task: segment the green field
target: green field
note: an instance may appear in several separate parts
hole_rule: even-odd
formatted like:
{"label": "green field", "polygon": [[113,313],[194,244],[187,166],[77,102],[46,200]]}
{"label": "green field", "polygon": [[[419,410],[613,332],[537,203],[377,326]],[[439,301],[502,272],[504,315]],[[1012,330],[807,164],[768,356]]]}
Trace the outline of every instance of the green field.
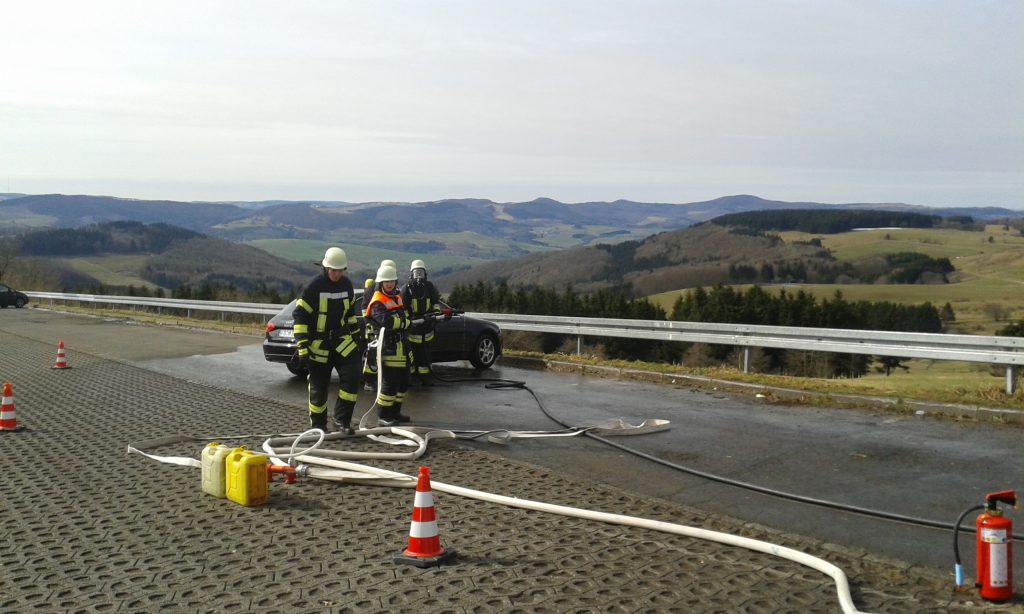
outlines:
{"label": "green field", "polygon": [[406,271],[410,262],[415,259],[425,260],[429,270],[435,270],[483,263],[484,259],[453,255],[433,255],[367,246],[352,243],[315,240],[285,239],[265,239],[251,241],[247,243],[278,257],[299,262],[319,263],[323,256],[324,250],[331,245],[338,245],[344,248],[349,260],[349,269],[354,272],[370,273],[376,270],[381,260],[386,259],[395,260],[399,267],[399,273]]}
{"label": "green field", "polygon": [[144,254],[137,255],[119,255],[69,258],[66,262],[72,269],[95,278],[104,285],[144,287],[155,290],[158,286],[142,279],[139,274],[143,269],[148,256]]}
{"label": "green field", "polygon": [[[976,334],[990,334],[1010,321],[1024,318],[1024,238],[1015,230],[1006,230],[1001,226],[987,226],[984,231],[968,231],[944,229],[916,229],[870,230],[828,235],[788,232],[779,234],[787,242],[806,241],[817,237],[839,261],[854,261],[869,257],[901,252],[924,253],[934,258],[947,257],[957,270],[950,276],[953,283],[926,285],[816,284],[767,285],[766,289],[784,288],[790,292],[801,290],[820,298],[830,297],[839,289],[847,300],[885,301],[913,304],[928,302],[940,307],[949,301],[957,317],[949,332]],[[688,290],[677,290],[650,296],[651,300],[670,311],[677,297]]]}
{"label": "green field", "polygon": [[[618,243],[629,240],[641,240],[651,235],[649,229],[643,228],[626,229],[627,233],[620,233],[625,229],[604,226],[553,225],[534,229],[533,234],[537,241],[543,245],[558,249],[566,249],[582,245],[611,244]],[[580,235],[591,235],[595,238],[581,241]]]}

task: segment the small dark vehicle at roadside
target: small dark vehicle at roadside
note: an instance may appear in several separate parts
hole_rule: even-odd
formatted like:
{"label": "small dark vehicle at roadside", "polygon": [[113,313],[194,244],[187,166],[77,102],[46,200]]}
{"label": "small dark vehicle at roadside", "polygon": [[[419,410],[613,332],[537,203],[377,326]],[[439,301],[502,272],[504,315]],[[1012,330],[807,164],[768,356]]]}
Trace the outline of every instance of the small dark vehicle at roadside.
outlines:
{"label": "small dark vehicle at roadside", "polygon": [[[436,363],[468,360],[475,369],[482,370],[490,368],[501,354],[501,330],[495,323],[465,315],[452,309],[452,317],[448,319],[437,319],[434,339],[431,346],[432,361]],[[265,360],[284,364],[294,375],[306,375],[306,370],[295,359],[296,346],[294,340],[292,313],[296,303],[294,299],[269,321],[266,327],[263,349]],[[440,303],[441,310],[451,309],[448,305]]]}
{"label": "small dark vehicle at roadside", "polygon": [[9,306],[20,308],[29,302],[29,297],[25,294],[14,289],[4,284],[0,284],[0,308],[5,308]]}

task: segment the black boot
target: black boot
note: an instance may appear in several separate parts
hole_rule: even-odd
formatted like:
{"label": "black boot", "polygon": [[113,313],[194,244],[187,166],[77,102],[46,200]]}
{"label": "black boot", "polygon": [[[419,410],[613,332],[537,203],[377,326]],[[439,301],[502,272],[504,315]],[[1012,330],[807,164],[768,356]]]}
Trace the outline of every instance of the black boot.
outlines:
{"label": "black boot", "polygon": [[407,423],[411,421],[410,417],[401,413],[401,403],[396,403],[392,408],[392,415],[395,420],[399,423]]}
{"label": "black boot", "polygon": [[392,407],[382,407],[379,409],[378,418],[379,425],[387,427],[399,425],[399,421],[396,416],[397,413],[392,405]]}
{"label": "black boot", "polygon": [[338,399],[335,406],[333,416],[334,427],[336,432],[340,432],[346,435],[350,435],[354,433],[350,423],[352,418],[353,408],[352,403]]}
{"label": "black boot", "polygon": [[317,428],[327,432],[328,427],[327,424],[327,416],[326,412],[321,412],[319,413],[309,412],[310,422],[310,428]]}

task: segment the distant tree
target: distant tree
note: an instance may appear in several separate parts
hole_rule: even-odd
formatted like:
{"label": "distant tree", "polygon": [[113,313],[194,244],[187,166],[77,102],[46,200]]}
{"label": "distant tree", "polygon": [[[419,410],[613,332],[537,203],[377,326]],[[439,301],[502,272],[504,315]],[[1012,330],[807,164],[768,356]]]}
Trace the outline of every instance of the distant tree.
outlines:
{"label": "distant tree", "polygon": [[2,281],[14,262],[19,249],[19,241],[16,237],[10,236],[2,236],[0,239],[0,281]]}
{"label": "distant tree", "polygon": [[1020,337],[1024,337],[1024,319],[1016,322],[1008,324],[995,332],[995,335],[999,336]]}
{"label": "distant tree", "polygon": [[875,359],[879,362],[879,366],[876,367],[876,371],[881,373],[883,372],[887,377],[891,374],[892,370],[898,368],[908,372],[910,367],[901,363],[908,359],[899,357],[885,356],[880,356]]}
{"label": "distant tree", "polygon": [[940,319],[945,323],[954,322],[956,319],[954,311],[950,303],[948,302],[943,305],[940,311]]}
{"label": "distant tree", "polygon": [[996,322],[1002,321],[1008,317],[1008,311],[1006,307],[997,303],[987,302],[982,305],[982,310],[984,314]]}

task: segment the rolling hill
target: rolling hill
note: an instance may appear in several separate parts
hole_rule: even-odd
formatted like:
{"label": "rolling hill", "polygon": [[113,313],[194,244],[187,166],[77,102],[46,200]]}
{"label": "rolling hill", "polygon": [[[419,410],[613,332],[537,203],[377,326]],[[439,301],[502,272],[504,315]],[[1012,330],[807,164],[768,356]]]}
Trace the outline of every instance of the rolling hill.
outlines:
{"label": "rolling hill", "polygon": [[[446,268],[453,269],[500,259],[581,246],[641,240],[656,233],[681,229],[725,214],[761,210],[796,209],[872,209],[925,212],[937,215],[969,214],[978,219],[1019,218],[1020,212],[996,208],[974,209],[935,209],[898,203],[876,204],[855,203],[826,205],[821,203],[771,201],[747,194],[685,204],[635,202],[631,201],[564,203],[544,197],[527,202],[500,203],[484,199],[455,199],[410,203],[377,202],[355,203],[323,201],[198,202],[152,201],[85,195],[11,195],[0,195],[0,233],[18,233],[45,228],[78,228],[92,224],[123,220],[169,224],[238,243],[252,242],[276,255],[312,259],[327,244],[336,243],[358,254],[360,248],[392,250],[413,256],[427,254],[444,260]],[[367,264],[373,259],[369,252],[365,257]]]}
{"label": "rolling hill", "polygon": [[[722,283],[835,282],[839,273],[867,278],[866,269],[888,266],[877,255],[847,271],[850,259],[838,258],[812,236],[790,241],[704,222],[723,215],[759,211],[796,212],[816,210],[868,212],[878,210],[935,216],[971,216],[977,220],[1021,218],[1022,212],[997,208],[930,208],[897,203],[824,205],[820,203],[771,201],[746,194],[683,204],[624,201],[568,203],[542,198],[527,202],[499,203],[483,199],[452,199],[414,203],[372,202],[363,203],[266,201],[242,203],[193,203],[133,200],[99,196],[27,195],[0,195],[0,234],[24,235],[41,229],[82,228],[124,220],[171,225],[202,234],[158,248],[135,236],[137,251],[76,254],[64,265],[46,264],[49,278],[56,272],[61,284],[81,286],[84,279],[122,286],[134,281],[147,285],[219,283],[248,287],[259,279],[280,289],[305,279],[316,267],[297,263],[318,261],[325,247],[335,243],[347,249],[353,278],[371,275],[382,258],[395,258],[402,268],[413,258],[427,258],[432,278],[445,290],[457,283],[504,279],[510,283],[556,287],[572,284],[579,292],[628,284],[635,295],[649,295],[681,288]],[[922,247],[914,253],[942,256]]]}
{"label": "rolling hill", "polygon": [[[978,233],[984,226],[966,217],[943,218],[936,215],[899,211],[815,209],[780,209],[727,214],[690,228],[657,234],[640,241],[576,248],[556,253],[537,254],[478,266],[434,278],[443,289],[459,284],[502,280],[511,285],[537,286],[556,289],[571,284],[582,292],[611,287],[628,287],[634,296],[645,296],[675,289],[722,284],[757,283],[946,284],[955,269],[949,256],[915,246],[908,248],[892,243],[889,250],[867,253],[859,258],[838,259],[815,233],[857,230],[869,226],[898,230],[919,229],[957,231]],[[788,231],[789,241],[779,235]],[[805,230],[798,235],[792,234],[795,229]]]}
{"label": "rolling hill", "polygon": [[180,287],[221,286],[242,292],[263,291],[290,294],[319,270],[317,266],[284,260],[254,247],[235,243],[166,224],[144,224],[140,222],[109,222],[76,229],[53,229],[30,232],[21,236],[19,248],[4,275],[5,279],[22,287],[38,289],[69,288],[80,290],[99,285],[173,290]]}

